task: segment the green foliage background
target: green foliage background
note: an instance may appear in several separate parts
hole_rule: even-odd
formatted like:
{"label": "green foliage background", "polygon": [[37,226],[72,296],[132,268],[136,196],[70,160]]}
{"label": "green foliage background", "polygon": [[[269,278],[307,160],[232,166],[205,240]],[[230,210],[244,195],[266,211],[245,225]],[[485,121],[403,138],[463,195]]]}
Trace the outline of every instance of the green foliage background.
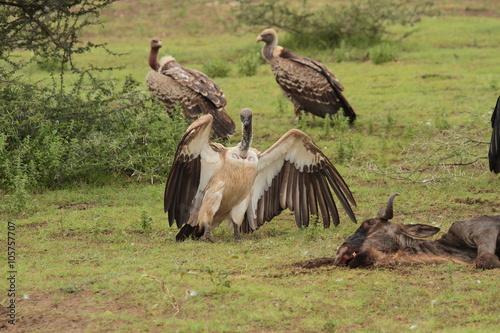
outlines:
{"label": "green foliage background", "polygon": [[[123,176],[154,181],[163,179],[174,151],[175,142],[181,135],[184,124],[178,120],[167,119],[158,104],[150,101],[132,76],[125,77],[123,82],[113,79],[104,79],[100,73],[120,70],[121,66],[100,66],[93,63],[78,62],[78,56],[101,48],[110,56],[119,56],[108,50],[107,43],[88,41],[78,37],[84,30],[102,23],[99,19],[101,10],[115,1],[101,1],[51,2],[47,4],[31,1],[2,7],[3,20],[0,31],[4,41],[0,52],[5,68],[1,70],[0,92],[3,102],[0,108],[1,147],[4,152],[0,158],[0,186],[5,190],[55,188],[65,184],[99,182],[111,176]],[[236,16],[240,26],[249,25],[253,27],[271,23],[292,32],[292,45],[316,49],[330,48],[343,44],[343,52],[338,58],[343,59],[345,45],[364,47],[375,45],[388,36],[387,25],[397,23],[404,25],[413,24],[430,11],[431,2],[419,2],[409,7],[407,1],[399,1],[397,6],[388,11],[388,1],[358,2],[336,8],[327,6],[325,10],[310,10],[305,2],[297,10],[284,2],[272,0],[263,2],[241,1]],[[225,59],[213,58],[204,61],[202,70],[211,78],[224,78],[230,76],[231,66]],[[254,76],[260,63],[258,52],[250,51],[237,59],[238,74],[242,76]],[[395,48],[382,44],[365,52],[376,64],[396,60]],[[18,74],[34,63],[51,77],[37,82]],[[344,156],[346,148],[340,145],[340,155]],[[17,54],[18,49],[33,52]]]}
{"label": "green foliage background", "polygon": [[11,189],[23,182],[27,190],[40,190],[58,187],[65,184],[92,183],[102,183],[111,180],[118,175],[154,182],[169,170],[176,144],[187,123],[179,116],[170,120],[162,106],[137,88],[138,83],[129,78],[122,87],[111,86],[111,81],[103,82],[92,88],[83,89],[78,85],[68,94],[52,88],[39,87],[31,83],[16,82],[2,87],[0,94],[3,102],[0,108],[0,127],[4,129],[0,137],[2,152],[0,156],[0,183],[3,188]]}

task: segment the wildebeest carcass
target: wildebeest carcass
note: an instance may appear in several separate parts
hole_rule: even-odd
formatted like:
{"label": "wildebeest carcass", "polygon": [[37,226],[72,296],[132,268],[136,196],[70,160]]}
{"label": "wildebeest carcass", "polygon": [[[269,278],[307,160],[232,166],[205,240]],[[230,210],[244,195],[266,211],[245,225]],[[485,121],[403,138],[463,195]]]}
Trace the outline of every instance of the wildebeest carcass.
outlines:
{"label": "wildebeest carcass", "polygon": [[[389,222],[393,217],[393,201],[396,194],[392,194],[387,203],[387,207],[379,211],[375,218],[364,221],[360,227],[340,246],[333,264],[340,266],[348,265],[350,268],[365,267],[384,261],[390,260],[400,253],[399,258],[408,258],[423,257],[419,262],[432,262],[446,260],[450,260],[468,263],[475,263],[476,267],[484,269],[500,268],[500,215],[494,216],[481,216],[453,223],[448,232],[443,234],[441,238],[434,240],[427,240],[417,239],[429,237],[437,233],[440,229],[433,226],[422,224],[404,224]],[[409,258],[408,262],[418,262],[418,260],[413,261]]]}

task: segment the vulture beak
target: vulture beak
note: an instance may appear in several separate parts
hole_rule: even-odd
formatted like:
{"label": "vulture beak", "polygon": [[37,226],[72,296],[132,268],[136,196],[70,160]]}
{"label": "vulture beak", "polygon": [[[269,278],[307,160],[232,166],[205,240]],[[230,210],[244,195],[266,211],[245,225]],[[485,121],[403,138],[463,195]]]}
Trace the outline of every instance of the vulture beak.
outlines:
{"label": "vulture beak", "polygon": [[251,118],[247,117],[241,117],[241,120],[244,127],[245,125],[245,127],[249,125],[250,123],[251,125]]}
{"label": "vulture beak", "polygon": [[257,35],[256,42],[259,42],[263,40],[263,36],[262,35],[259,35],[258,37]]}
{"label": "vulture beak", "polygon": [[246,126],[250,125],[252,121],[252,111],[249,109],[246,108],[242,110],[240,114],[240,119],[243,125]]}

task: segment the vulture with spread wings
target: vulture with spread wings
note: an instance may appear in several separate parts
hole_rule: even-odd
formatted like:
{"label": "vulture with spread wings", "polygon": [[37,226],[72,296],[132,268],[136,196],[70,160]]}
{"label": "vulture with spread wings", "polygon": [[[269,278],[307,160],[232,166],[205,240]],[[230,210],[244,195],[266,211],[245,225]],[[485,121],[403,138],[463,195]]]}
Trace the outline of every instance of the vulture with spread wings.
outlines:
{"label": "vulture with spread wings", "polygon": [[491,121],[492,129],[493,127],[492,134],[490,144],[489,154],[488,154],[490,170],[496,174],[500,174],[500,95],[497,100],[495,108],[492,115]]}
{"label": "vulture with spread wings", "polygon": [[261,41],[265,43],[262,52],[263,57],[268,61],[275,76],[277,82],[281,88],[284,96],[292,102],[294,106],[296,116],[300,118],[301,111],[307,112],[323,118],[328,114],[332,115],[335,114],[342,108],[344,116],[348,117],[351,124],[356,120],[356,114],[350,104],[344,96],[342,92],[344,88],[334,75],[321,63],[312,59],[300,56],[280,46],[277,46],[278,40],[276,31],[272,29],[266,29],[256,38],[257,42]]}
{"label": "vulture with spread wings", "polygon": [[252,113],[250,109],[242,109],[240,117],[243,125],[242,138],[237,146],[227,148],[220,144],[210,142],[210,133],[214,118],[210,115],[202,116],[187,129],[178,146],[165,189],[164,202],[164,209],[168,216],[170,227],[175,223],[180,230],[176,237],[178,242],[190,238],[214,241],[210,232],[228,218],[232,224],[235,238],[239,237],[240,233],[250,233],[278,215],[285,209],[290,209],[295,214],[295,221],[298,227],[308,226],[311,216],[316,215],[323,223],[324,227],[329,227],[332,221],[334,225],[338,225],[340,220],[336,205],[332,195],[333,191],[351,220],[357,222],[351,207],[357,205],[351,192],[344,180],[329,160],[306,134],[296,129],[290,130],[268,149],[262,153],[250,147],[252,138]]}
{"label": "vulture with spread wings", "polygon": [[178,104],[182,108],[185,116],[188,120],[194,120],[198,118],[200,114],[211,114],[214,119],[213,129],[216,136],[222,138],[227,138],[235,133],[235,125],[233,121],[224,109],[227,103],[224,94],[221,89],[216,83],[203,73],[196,70],[181,66],[173,57],[169,56],[162,57],[158,62],[158,54],[162,44],[160,38],[153,38],[151,41],[151,49],[149,57],[149,65],[154,70],[147,72],[146,81],[148,88],[152,94],[164,103],[169,113]]}

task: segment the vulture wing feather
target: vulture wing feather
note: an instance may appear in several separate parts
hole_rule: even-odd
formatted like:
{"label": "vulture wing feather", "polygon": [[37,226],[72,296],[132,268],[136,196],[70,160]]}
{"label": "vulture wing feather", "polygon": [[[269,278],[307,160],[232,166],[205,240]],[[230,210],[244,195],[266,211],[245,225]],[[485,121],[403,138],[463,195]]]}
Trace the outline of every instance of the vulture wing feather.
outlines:
{"label": "vulture wing feather", "polygon": [[227,102],[224,94],[222,90],[215,82],[202,72],[189,68],[182,67],[183,70],[188,73],[192,80],[182,80],[178,81],[182,84],[184,83],[192,89],[205,96],[218,108],[222,108],[226,106]]}
{"label": "vulture wing feather", "polygon": [[500,174],[500,96],[499,96],[494,110],[492,115],[491,122],[493,128],[491,137],[489,153],[488,152],[489,164],[490,170],[496,174]]}
{"label": "vulture wing feather", "polygon": [[173,226],[174,220],[178,227],[182,226],[189,218],[193,200],[197,192],[203,189],[207,182],[207,178],[211,177],[215,171],[205,170],[202,175],[202,164],[207,163],[217,163],[219,158],[219,154],[209,142],[213,119],[212,115],[204,115],[190,125],[181,139],[178,145],[172,166],[167,181],[164,194],[164,211],[168,213],[169,224]]}
{"label": "vulture wing feather", "polygon": [[324,65],[310,58],[299,56],[288,50],[283,49],[279,55],[285,61],[277,61],[273,68],[276,78],[276,80],[286,94],[301,105],[303,109],[318,116],[323,117],[327,114],[332,114],[342,108],[345,116],[349,117],[353,121],[356,117],[354,110],[342,93],[344,88],[332,72],[327,69]]}
{"label": "vulture wing feather", "polygon": [[[285,209],[289,209],[294,212],[298,227],[308,224],[310,214],[321,214],[325,226],[330,225],[330,217],[334,217],[334,223],[338,224],[339,220],[337,209],[333,200],[331,187],[352,220],[356,222],[351,206],[356,204],[351,192],[342,178],[335,169],[329,170],[333,166],[327,158],[306,134],[296,129],[292,129],[283,136],[273,145],[259,156],[259,168],[253,189],[253,194],[241,230],[247,232],[252,231],[279,214]],[[276,205],[266,203],[275,200]],[[262,213],[261,209],[267,210]]]}
{"label": "vulture wing feather", "polygon": [[188,88],[194,92],[204,97],[202,98],[197,98],[190,101],[185,98],[183,105],[188,107],[184,108],[191,118],[195,118],[200,114],[210,114],[214,117],[213,128],[216,135],[220,137],[226,137],[235,133],[236,126],[233,121],[224,109],[227,103],[224,93],[216,83],[203,73],[189,68],[183,67],[179,65],[165,70],[161,73],[172,78],[178,83],[184,87]]}

